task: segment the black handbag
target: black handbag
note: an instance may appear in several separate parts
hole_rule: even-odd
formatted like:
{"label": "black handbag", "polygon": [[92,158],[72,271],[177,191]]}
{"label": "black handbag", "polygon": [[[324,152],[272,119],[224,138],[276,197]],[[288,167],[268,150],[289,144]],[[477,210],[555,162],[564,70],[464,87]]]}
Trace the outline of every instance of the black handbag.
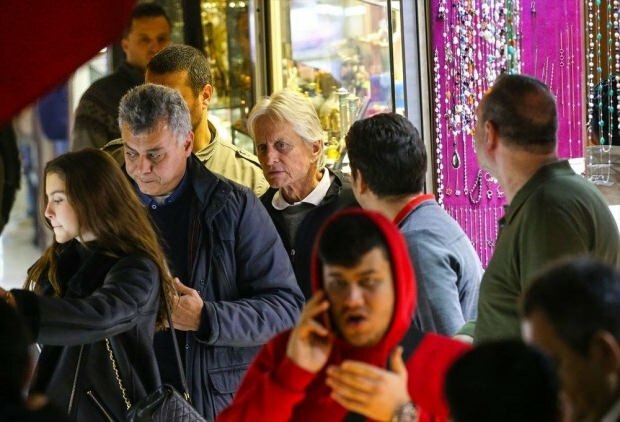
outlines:
{"label": "black handbag", "polygon": [[172,422],[176,421],[181,422],[206,422],[205,418],[192,406],[187,383],[181,360],[178,344],[176,338],[175,331],[168,302],[166,297],[164,297],[165,308],[169,325],[180,377],[184,391],[183,397],[171,386],[166,384],[162,385],[153,392],[135,404],[131,405],[120,377],[111,347],[108,339],[106,339],[106,344],[115,374],[125,403],[127,407],[127,422]]}

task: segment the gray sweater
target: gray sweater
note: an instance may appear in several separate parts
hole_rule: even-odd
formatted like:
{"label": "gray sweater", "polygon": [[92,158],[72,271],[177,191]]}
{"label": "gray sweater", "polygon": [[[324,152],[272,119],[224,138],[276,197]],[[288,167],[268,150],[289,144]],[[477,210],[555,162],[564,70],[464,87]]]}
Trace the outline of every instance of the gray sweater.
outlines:
{"label": "gray sweater", "polygon": [[465,233],[455,220],[450,217],[435,201],[425,201],[416,207],[400,222],[399,227],[407,242],[417,281],[418,293],[418,303],[414,321],[417,327],[423,331],[433,332],[446,335],[454,335],[468,320],[476,320],[479,289],[483,269],[479,258]]}

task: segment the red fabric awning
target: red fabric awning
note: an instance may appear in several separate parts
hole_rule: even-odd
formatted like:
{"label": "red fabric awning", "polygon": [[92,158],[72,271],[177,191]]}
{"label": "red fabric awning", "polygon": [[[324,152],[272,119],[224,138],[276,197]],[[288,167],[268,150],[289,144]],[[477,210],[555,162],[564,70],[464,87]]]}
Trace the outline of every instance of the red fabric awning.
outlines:
{"label": "red fabric awning", "polygon": [[102,48],[118,39],[129,20],[137,0],[62,0],[33,2],[22,0],[4,0],[0,6],[0,124],[7,122],[23,108],[62,82],[81,65],[94,56]]}

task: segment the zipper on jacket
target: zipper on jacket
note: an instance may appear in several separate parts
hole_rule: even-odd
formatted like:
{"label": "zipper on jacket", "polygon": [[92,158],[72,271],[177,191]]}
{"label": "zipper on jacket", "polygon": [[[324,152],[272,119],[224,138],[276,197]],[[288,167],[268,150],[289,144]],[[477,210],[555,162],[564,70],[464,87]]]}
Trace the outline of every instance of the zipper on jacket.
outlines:
{"label": "zipper on jacket", "polygon": [[105,408],[101,402],[96,396],[92,390],[88,390],[86,393],[103,414],[109,422],[115,422],[115,419],[110,415],[109,411]]}
{"label": "zipper on jacket", "polygon": [[80,348],[80,353],[79,351],[78,359],[74,376],[69,403],[68,408],[68,412],[66,414],[71,415],[72,408],[76,390],[78,376],[81,363],[82,354],[83,354],[84,345],[83,344]]}

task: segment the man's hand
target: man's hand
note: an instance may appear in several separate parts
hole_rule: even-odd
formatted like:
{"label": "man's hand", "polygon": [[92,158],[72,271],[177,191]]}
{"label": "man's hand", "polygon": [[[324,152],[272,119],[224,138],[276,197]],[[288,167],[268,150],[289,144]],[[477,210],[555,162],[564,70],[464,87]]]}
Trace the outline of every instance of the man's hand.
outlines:
{"label": "man's hand", "polygon": [[315,319],[326,313],[329,307],[329,303],[326,299],[323,291],[317,291],[306,304],[303,309],[296,325],[293,329],[290,335],[287,347],[287,356],[300,367],[310,372],[317,373],[325,364],[330,354],[333,343],[333,339],[329,329]]}
{"label": "man's hand", "polygon": [[345,361],[339,366],[330,366],[327,371],[327,385],[332,388],[331,397],[348,410],[359,413],[371,419],[382,421],[389,421],[397,410],[406,403],[410,401],[407,385],[408,374],[402,358],[402,347],[399,346],[392,354],[390,358],[393,372],[360,361]]}
{"label": "man's hand", "polygon": [[179,296],[176,297],[172,306],[172,319],[175,329],[183,331],[197,331],[200,324],[202,309],[204,305],[203,301],[197,291],[182,284],[179,279],[174,277],[174,286]]}

